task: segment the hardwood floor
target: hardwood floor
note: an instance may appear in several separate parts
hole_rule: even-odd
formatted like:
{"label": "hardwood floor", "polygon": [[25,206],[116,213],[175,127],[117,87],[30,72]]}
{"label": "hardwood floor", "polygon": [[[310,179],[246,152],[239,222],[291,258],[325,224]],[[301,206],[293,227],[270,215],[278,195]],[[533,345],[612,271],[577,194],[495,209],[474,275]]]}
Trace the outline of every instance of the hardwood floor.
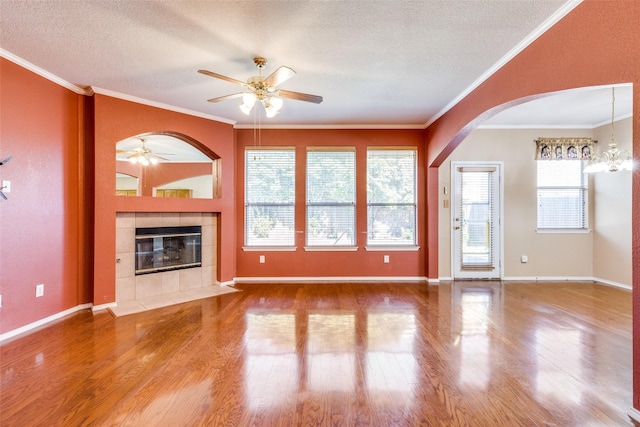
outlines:
{"label": "hardwood floor", "polygon": [[108,312],[80,312],[0,346],[0,425],[5,426],[524,426],[632,426],[627,414],[632,402],[631,321],[631,292],[591,283],[562,282],[552,283],[464,281],[436,286],[403,283],[281,284],[237,284],[238,292],[114,319]]}

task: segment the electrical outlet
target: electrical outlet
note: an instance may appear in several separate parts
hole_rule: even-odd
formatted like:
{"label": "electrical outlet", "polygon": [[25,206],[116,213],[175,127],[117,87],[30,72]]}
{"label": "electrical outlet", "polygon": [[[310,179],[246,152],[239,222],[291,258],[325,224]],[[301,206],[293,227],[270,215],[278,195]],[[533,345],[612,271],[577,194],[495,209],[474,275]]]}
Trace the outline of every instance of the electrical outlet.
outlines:
{"label": "electrical outlet", "polygon": [[265,257],[264,255],[260,255],[259,260],[260,263],[265,263]]}
{"label": "electrical outlet", "polygon": [[40,284],[36,285],[36,297],[42,297],[44,294],[44,284]]}
{"label": "electrical outlet", "polygon": [[384,263],[389,263],[389,255],[384,255],[383,260]]}
{"label": "electrical outlet", "polygon": [[0,295],[0,309],[2,306],[2,295]]}
{"label": "electrical outlet", "polygon": [[10,193],[11,191],[11,181],[5,180],[3,180],[2,183],[2,191],[5,193]]}

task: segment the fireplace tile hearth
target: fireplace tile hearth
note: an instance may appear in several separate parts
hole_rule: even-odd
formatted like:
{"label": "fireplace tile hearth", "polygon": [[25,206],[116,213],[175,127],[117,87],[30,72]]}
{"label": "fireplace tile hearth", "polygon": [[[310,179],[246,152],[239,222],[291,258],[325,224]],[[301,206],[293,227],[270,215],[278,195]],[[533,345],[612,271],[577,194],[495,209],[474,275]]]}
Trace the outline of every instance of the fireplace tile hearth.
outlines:
{"label": "fireplace tile hearth", "polygon": [[186,291],[176,292],[170,294],[151,296],[134,300],[127,301],[120,303],[115,307],[110,307],[108,310],[115,316],[122,316],[182,303],[202,299],[208,298],[239,291],[235,288],[228,286],[213,285],[204,287],[191,289]]}

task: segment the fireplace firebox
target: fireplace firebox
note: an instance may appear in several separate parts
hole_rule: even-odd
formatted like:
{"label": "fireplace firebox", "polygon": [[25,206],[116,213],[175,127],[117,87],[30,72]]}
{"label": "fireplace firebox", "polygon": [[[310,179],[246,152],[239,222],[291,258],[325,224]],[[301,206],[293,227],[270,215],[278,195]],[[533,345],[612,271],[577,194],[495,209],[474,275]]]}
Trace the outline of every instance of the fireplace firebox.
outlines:
{"label": "fireplace firebox", "polygon": [[180,269],[201,267],[201,226],[181,226],[179,227],[164,227],[136,228],[135,247],[135,274],[138,275]]}

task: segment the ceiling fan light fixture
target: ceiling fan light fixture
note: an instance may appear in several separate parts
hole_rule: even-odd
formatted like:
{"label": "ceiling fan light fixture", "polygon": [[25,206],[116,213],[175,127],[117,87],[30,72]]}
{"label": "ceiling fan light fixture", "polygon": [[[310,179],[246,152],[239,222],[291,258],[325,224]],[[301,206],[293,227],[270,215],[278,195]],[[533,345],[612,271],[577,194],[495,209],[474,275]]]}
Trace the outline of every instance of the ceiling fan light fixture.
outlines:
{"label": "ceiling fan light fixture", "polygon": [[250,109],[255,105],[256,101],[256,97],[255,93],[249,92],[243,94],[243,104]]}
{"label": "ceiling fan light fixture", "polygon": [[251,111],[253,107],[252,106],[248,106],[245,104],[241,104],[239,107],[242,112],[246,115],[250,115]]}
{"label": "ceiling fan light fixture", "polygon": [[266,59],[261,57],[254,57],[254,63],[259,71],[259,75],[250,78],[245,82],[206,70],[198,70],[199,73],[230,82],[247,88],[249,92],[233,94],[210,99],[207,102],[219,102],[224,100],[242,97],[244,103],[239,106],[242,112],[249,116],[256,102],[260,101],[265,109],[267,118],[275,117],[280,111],[283,105],[283,98],[285,98],[314,103],[318,104],[322,102],[322,97],[320,96],[297,92],[280,90],[276,87],[295,75],[295,71],[289,67],[281,66],[268,76],[264,77],[261,72],[267,63]]}
{"label": "ceiling fan light fixture", "polygon": [[270,105],[274,108],[279,112],[283,105],[283,101],[282,98],[275,96],[274,96],[270,98]]}
{"label": "ceiling fan light fixture", "polygon": [[267,104],[265,104],[265,110],[267,119],[268,118],[272,118],[276,116],[279,112],[274,106]]}

